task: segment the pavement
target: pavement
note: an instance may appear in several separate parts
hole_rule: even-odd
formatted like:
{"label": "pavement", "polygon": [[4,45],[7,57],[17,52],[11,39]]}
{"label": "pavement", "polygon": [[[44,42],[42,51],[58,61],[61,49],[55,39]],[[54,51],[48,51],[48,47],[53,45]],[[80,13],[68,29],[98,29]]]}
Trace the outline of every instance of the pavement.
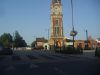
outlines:
{"label": "pavement", "polygon": [[71,54],[59,54],[52,51],[40,51],[42,50],[36,51],[38,50],[31,51],[27,51],[21,50],[23,51],[14,51],[14,54],[12,55],[0,56],[0,75],[42,75],[40,74],[47,75],[100,75],[100,58],[96,57],[95,56],[95,50],[87,50],[83,51],[83,54],[79,54],[75,55]]}

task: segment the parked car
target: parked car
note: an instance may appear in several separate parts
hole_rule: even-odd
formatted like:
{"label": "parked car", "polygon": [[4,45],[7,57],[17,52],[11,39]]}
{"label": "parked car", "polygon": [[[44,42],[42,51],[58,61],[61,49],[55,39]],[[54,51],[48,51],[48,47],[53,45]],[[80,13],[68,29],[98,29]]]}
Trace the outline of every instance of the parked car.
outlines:
{"label": "parked car", "polygon": [[13,53],[13,51],[9,48],[0,47],[0,55],[12,55]]}
{"label": "parked car", "polygon": [[3,46],[0,46],[0,51],[2,51],[3,50]]}

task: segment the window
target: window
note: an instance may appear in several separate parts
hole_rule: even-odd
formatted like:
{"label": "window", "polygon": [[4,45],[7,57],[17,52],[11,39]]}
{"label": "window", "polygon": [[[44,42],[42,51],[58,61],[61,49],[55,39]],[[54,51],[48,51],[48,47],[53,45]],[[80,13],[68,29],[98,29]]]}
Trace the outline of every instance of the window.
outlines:
{"label": "window", "polygon": [[56,20],[55,23],[57,27],[59,23],[59,20]]}
{"label": "window", "polygon": [[56,30],[57,35],[59,35],[59,34],[60,30],[59,32],[59,27],[57,27]]}
{"label": "window", "polygon": [[60,28],[59,27],[55,27],[54,30],[54,34],[55,36],[59,36],[60,34]]}

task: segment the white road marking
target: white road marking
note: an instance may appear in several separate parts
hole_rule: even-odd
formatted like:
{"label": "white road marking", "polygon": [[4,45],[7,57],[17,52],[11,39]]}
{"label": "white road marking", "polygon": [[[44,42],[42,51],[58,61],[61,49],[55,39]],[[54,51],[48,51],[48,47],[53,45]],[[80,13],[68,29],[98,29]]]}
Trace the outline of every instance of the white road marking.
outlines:
{"label": "white road marking", "polygon": [[32,64],[30,64],[29,67],[30,69],[37,68],[38,68],[38,65]]}
{"label": "white road marking", "polygon": [[56,67],[54,67],[54,70],[62,74],[63,75],[70,75],[68,74],[62,70]]}

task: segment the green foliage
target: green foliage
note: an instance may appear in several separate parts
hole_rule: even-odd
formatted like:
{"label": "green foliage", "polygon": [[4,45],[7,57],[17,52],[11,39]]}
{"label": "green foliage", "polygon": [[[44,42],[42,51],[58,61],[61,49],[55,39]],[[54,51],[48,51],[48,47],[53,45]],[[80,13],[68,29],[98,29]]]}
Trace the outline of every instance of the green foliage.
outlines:
{"label": "green foliage", "polygon": [[24,39],[23,41],[23,39],[18,32],[18,31],[15,32],[14,41],[14,47],[26,47],[27,45],[25,41]]}
{"label": "green foliage", "polygon": [[12,37],[9,33],[6,33],[2,34],[0,38],[0,42],[4,47],[9,48],[11,47],[12,43]]}
{"label": "green foliage", "polygon": [[35,47],[36,41],[33,41],[31,45],[31,47]]}
{"label": "green foliage", "polygon": [[0,41],[0,46],[3,47],[4,47],[2,43]]}
{"label": "green foliage", "polygon": [[83,49],[79,48],[74,48],[74,50],[72,46],[67,46],[69,47],[65,47],[63,50],[55,51],[57,52],[67,54],[79,54],[83,53]]}
{"label": "green foliage", "polygon": [[[10,33],[5,33],[1,35],[1,37],[0,37],[0,45],[3,45],[4,47],[6,47],[6,48],[11,48],[12,47],[12,43],[14,47],[26,47],[28,45],[26,44],[25,40],[23,40],[23,38],[20,36],[20,34],[18,33],[18,31],[15,32],[15,36],[14,37],[12,37]],[[12,39],[13,38],[13,39]]]}
{"label": "green foliage", "polygon": [[95,52],[95,56],[96,56],[100,57],[100,47],[99,47],[97,48],[96,48]]}

